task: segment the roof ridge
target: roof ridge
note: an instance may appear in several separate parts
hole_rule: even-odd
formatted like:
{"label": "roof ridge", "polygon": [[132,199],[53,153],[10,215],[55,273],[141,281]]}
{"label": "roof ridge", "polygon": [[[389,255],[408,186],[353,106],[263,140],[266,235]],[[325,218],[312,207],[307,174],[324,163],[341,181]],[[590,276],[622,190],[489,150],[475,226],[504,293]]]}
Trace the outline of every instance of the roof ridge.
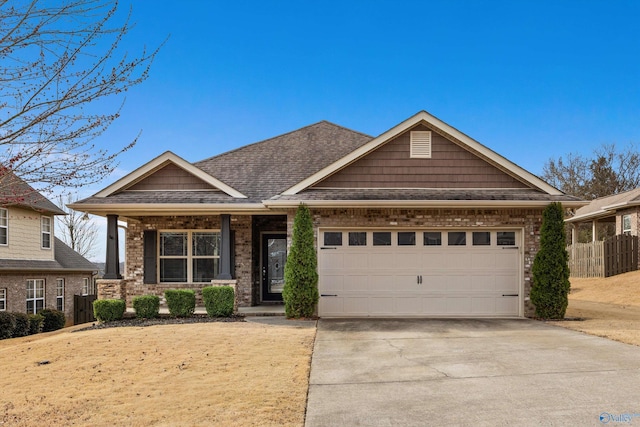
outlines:
{"label": "roof ridge", "polygon": [[357,131],[351,129],[334,123],[327,120],[322,120],[285,133],[272,137],[244,145],[228,151],[200,160],[193,162],[193,166],[200,167],[196,165],[213,159],[228,155],[247,148],[250,147],[267,142],[296,133],[320,124],[326,124],[367,137],[373,139],[374,137],[370,135]]}

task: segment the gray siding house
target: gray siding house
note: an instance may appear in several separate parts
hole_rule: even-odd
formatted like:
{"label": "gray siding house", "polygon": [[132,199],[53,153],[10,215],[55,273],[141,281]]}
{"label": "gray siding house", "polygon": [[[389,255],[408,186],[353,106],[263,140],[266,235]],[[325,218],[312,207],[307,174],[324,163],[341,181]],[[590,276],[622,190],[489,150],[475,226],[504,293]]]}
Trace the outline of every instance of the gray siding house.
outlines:
{"label": "gray siding house", "polygon": [[[239,307],[281,302],[284,268],[296,209],[302,202],[312,210],[318,257],[320,300],[317,313],[323,317],[520,317],[532,315],[534,309],[529,299],[532,261],[539,246],[539,234],[543,209],[551,202],[561,202],[567,207],[579,207],[586,203],[562,192],[423,110],[375,138],[325,121],[190,164],[170,151],[160,155],[95,195],[72,205],[73,209],[108,217],[107,267],[105,277],[98,285],[98,298],[124,298],[129,306],[135,295],[158,294],[172,288],[200,289],[213,283],[234,285]],[[127,221],[125,272],[119,272],[117,220]]]}

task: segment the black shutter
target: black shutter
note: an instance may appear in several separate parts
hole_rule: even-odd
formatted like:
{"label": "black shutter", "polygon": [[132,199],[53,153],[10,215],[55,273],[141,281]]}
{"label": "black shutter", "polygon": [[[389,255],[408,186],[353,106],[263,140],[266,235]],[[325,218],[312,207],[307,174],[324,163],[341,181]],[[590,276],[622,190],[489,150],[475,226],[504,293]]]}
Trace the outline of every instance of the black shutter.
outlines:
{"label": "black shutter", "polygon": [[144,237],[144,276],[143,283],[148,284],[157,284],[157,230],[144,230]]}

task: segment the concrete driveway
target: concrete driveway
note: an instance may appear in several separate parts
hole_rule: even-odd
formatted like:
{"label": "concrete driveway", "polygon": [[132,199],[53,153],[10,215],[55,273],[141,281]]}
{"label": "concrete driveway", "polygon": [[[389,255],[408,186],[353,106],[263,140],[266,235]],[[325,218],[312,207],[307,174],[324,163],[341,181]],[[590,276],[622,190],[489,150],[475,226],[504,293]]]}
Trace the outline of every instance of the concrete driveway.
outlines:
{"label": "concrete driveway", "polygon": [[640,348],[576,332],[530,320],[319,320],[313,356],[305,426],[432,426],[448,425],[483,426],[570,425],[575,426],[640,425]]}

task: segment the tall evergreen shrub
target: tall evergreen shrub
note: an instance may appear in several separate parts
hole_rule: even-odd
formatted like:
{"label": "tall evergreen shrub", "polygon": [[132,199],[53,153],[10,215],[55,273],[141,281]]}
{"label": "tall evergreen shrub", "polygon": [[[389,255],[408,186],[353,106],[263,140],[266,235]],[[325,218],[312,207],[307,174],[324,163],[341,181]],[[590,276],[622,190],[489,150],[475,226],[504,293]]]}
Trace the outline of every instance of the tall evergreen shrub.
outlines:
{"label": "tall evergreen shrub", "polygon": [[288,318],[310,317],[314,315],[315,307],[319,299],[318,286],[317,260],[314,241],[312,217],[308,207],[301,204],[297,210],[293,225],[292,245],[289,252],[285,266],[285,282],[283,292],[283,298],[285,305],[285,313]]}
{"label": "tall evergreen shrub", "polygon": [[568,303],[568,294],[570,290],[568,259],[566,248],[564,225],[564,212],[560,203],[552,203],[544,209],[540,239],[540,248],[535,257],[532,269],[533,281],[531,292],[531,302],[536,306],[536,316],[545,319],[563,319]]}

